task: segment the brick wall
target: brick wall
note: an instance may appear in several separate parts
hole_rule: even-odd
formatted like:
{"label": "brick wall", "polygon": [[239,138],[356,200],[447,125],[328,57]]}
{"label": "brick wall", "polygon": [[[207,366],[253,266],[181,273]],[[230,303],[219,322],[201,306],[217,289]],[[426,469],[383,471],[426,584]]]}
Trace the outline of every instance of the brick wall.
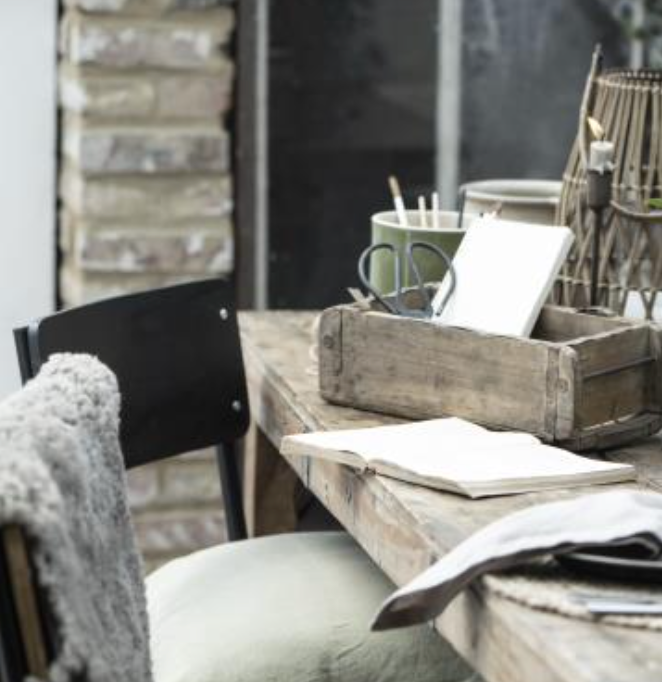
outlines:
{"label": "brick wall", "polygon": [[[215,0],[66,0],[61,25],[60,97],[62,112],[60,192],[61,204],[60,241],[62,256],[60,288],[64,304],[70,306],[109,296],[230,272],[233,266],[232,187],[230,172],[231,144],[225,123],[232,103],[234,68],[227,50],[233,35],[235,16],[231,3]],[[140,538],[148,567],[179,554],[217,542],[223,535],[218,479],[212,453],[193,454],[130,472],[130,491]]]}
{"label": "brick wall", "polygon": [[159,463],[139,467],[128,472],[129,493],[135,525],[147,572],[175,557],[205,547],[217,544],[225,539],[225,526],[219,490],[220,486],[213,451],[206,450],[169,459]]}

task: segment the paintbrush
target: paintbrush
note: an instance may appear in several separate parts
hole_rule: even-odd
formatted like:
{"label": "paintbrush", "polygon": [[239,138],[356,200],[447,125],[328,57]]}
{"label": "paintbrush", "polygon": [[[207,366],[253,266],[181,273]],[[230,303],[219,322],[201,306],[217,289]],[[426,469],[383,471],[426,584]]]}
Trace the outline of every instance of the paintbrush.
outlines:
{"label": "paintbrush", "polygon": [[404,227],[408,227],[408,222],[406,210],[398,180],[395,176],[391,175],[388,179],[389,186],[393,199],[395,209],[400,225]]}

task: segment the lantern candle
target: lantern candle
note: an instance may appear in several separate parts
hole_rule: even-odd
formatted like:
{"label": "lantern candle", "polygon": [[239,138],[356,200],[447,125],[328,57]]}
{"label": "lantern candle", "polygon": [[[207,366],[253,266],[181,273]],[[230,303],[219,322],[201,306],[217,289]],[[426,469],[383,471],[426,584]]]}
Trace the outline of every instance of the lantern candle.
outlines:
{"label": "lantern candle", "polygon": [[614,167],[613,163],[615,152],[615,148],[613,142],[603,140],[594,141],[590,144],[589,165],[588,163],[589,170],[596,171],[601,174],[612,171]]}

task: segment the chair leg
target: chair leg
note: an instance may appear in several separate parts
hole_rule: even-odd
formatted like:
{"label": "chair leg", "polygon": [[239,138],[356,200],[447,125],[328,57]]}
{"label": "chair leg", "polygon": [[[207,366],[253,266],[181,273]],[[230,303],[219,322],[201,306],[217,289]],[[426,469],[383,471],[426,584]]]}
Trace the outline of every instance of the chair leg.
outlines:
{"label": "chair leg", "polygon": [[246,539],[247,535],[238,462],[238,453],[235,443],[224,443],[217,446],[217,458],[226,519],[228,540],[233,541]]}

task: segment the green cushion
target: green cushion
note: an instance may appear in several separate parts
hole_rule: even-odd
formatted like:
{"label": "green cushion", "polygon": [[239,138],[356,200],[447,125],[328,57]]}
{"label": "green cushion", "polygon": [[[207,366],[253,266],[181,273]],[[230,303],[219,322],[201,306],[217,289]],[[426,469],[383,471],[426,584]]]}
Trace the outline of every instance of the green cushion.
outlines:
{"label": "green cushion", "polygon": [[155,682],[440,682],[466,679],[471,673],[447,643],[426,625],[383,633],[371,633],[368,626],[380,603],[393,591],[393,585],[345,532],[281,535],[218,546],[171,562],[148,577],[147,588]]}

